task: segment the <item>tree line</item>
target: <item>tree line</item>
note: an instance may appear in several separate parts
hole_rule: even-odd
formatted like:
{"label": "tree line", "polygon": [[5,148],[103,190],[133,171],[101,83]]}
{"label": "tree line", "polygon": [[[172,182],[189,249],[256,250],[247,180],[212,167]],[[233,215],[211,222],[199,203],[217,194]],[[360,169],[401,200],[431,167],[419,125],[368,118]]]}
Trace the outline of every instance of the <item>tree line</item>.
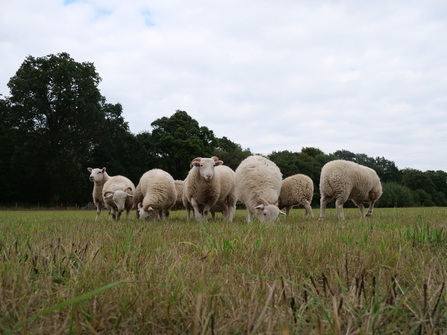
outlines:
{"label": "tree line", "polygon": [[[0,96],[0,160],[2,168],[0,183],[4,186],[0,196],[0,204],[6,206],[16,203],[39,203],[54,206],[60,203],[86,203],[90,201],[93,186],[88,180],[87,167],[106,167],[110,175],[123,174],[137,184],[141,175],[152,168],[160,168],[168,172],[176,179],[184,179],[189,171],[189,163],[193,158],[217,156],[235,171],[241,161],[254,153],[225,137],[219,138],[207,126],[202,126],[184,111],[178,110],[170,116],[157,119],[150,124],[152,130],[133,134],[123,116],[123,107],[119,104],[109,104],[98,88],[101,79],[92,62],[77,62],[67,53],[40,57],[28,56],[8,83],[9,96]],[[284,178],[297,173],[304,173],[313,179],[315,186],[313,206],[319,206],[319,177],[322,166],[331,160],[342,159],[353,161],[376,170],[382,182],[384,192],[377,205],[384,207],[432,206],[447,206],[447,174],[443,171],[421,171],[410,168],[399,170],[393,162],[381,157],[374,158],[344,150],[326,154],[317,148],[303,147],[301,152],[281,151],[266,155],[280,167]]]}

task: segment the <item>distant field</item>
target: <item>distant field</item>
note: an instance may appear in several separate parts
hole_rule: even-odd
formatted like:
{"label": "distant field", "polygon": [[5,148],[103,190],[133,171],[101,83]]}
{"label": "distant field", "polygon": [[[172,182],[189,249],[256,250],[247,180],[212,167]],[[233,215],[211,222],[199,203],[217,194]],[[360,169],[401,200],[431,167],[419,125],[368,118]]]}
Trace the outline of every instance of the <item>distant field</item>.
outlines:
{"label": "distant field", "polygon": [[[304,218],[304,209],[294,209],[288,221],[283,217],[275,224],[245,224],[245,210],[237,211],[235,223],[225,223],[219,214],[215,222],[186,222],[184,211],[173,212],[168,222],[109,221],[104,210],[99,221],[94,221],[95,211],[0,211],[0,333],[31,334],[257,334],[447,334],[447,208],[376,209],[371,218],[361,219],[357,209],[345,209],[346,221],[337,221],[335,209],[328,209],[326,221]],[[316,218],[320,210],[313,210]]]}

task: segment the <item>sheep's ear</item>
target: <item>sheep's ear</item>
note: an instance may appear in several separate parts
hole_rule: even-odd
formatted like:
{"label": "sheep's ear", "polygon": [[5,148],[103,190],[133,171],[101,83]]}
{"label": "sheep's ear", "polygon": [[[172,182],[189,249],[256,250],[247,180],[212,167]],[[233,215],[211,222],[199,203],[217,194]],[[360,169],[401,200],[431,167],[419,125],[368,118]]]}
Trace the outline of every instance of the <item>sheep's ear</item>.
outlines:
{"label": "sheep's ear", "polygon": [[151,206],[153,205],[149,204],[147,205],[143,208],[143,211],[148,212],[154,210]]}
{"label": "sheep's ear", "polygon": [[103,167],[102,170],[104,173],[106,171],[106,167]]}
{"label": "sheep's ear", "polygon": [[110,191],[108,191],[104,193],[103,196],[106,200],[107,199],[113,197],[114,192]]}
{"label": "sheep's ear", "polygon": [[256,205],[255,209],[262,209],[260,210],[264,209],[265,205],[264,207],[264,204],[261,204],[257,206]]}
{"label": "sheep's ear", "polygon": [[255,199],[255,200],[257,204],[261,204],[265,206],[265,207],[270,205],[269,204],[264,198],[263,198],[259,197]]}
{"label": "sheep's ear", "polygon": [[279,214],[284,215],[286,215],[286,213],[284,213],[284,212],[280,210],[279,213]]}
{"label": "sheep's ear", "polygon": [[86,169],[90,172],[92,172],[93,169],[90,167],[89,167]]}
{"label": "sheep's ear", "polygon": [[201,157],[197,157],[193,159],[190,164],[190,168],[192,168],[194,166],[200,166]]}
{"label": "sheep's ear", "polygon": [[216,163],[213,165],[218,166],[223,164],[223,161],[222,160],[218,160],[214,162]]}

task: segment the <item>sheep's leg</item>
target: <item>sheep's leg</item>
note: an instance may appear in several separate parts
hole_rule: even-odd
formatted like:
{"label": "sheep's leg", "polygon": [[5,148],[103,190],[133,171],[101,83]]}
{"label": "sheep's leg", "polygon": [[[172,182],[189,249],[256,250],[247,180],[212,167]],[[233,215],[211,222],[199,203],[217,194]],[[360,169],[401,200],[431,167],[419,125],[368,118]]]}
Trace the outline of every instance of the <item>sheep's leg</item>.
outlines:
{"label": "sheep's leg", "polygon": [[190,205],[188,202],[185,206],[186,214],[186,218],[188,222],[190,219],[190,209],[191,211]]}
{"label": "sheep's leg", "polygon": [[302,204],[304,207],[306,212],[305,216],[308,217],[314,218],[312,217],[314,217],[312,209],[309,201],[308,200],[304,200],[303,199]]}
{"label": "sheep's leg", "polygon": [[366,217],[370,217],[373,211],[374,207],[375,201],[371,201],[367,212],[366,215]]}
{"label": "sheep's leg", "polygon": [[291,210],[293,206],[286,206],[285,209],[286,214],[286,218],[290,217],[289,216],[290,210]]}
{"label": "sheep's leg", "polygon": [[360,201],[359,201],[352,199],[352,200],[358,207],[360,211],[361,217],[365,217],[364,210],[365,209],[363,203]]}
{"label": "sheep's leg", "polygon": [[343,210],[343,206],[346,201],[344,198],[339,197],[336,201],[336,207],[338,214],[338,218],[339,220],[343,220],[345,219]]}
{"label": "sheep's leg", "polygon": [[329,203],[333,198],[333,196],[322,195],[320,201],[320,213],[319,220],[322,220],[326,218],[326,207],[327,203]]}
{"label": "sheep's leg", "polygon": [[202,217],[201,212],[200,214],[199,206],[197,202],[194,198],[191,198],[190,202],[194,210],[195,217],[196,221],[201,221]]}
{"label": "sheep's leg", "polygon": [[253,219],[253,213],[247,209],[247,223],[252,223]]}
{"label": "sheep's leg", "polygon": [[99,217],[101,212],[102,203],[99,201],[95,201],[96,208],[97,208],[96,212],[96,216],[95,220],[98,220]]}
{"label": "sheep's leg", "polygon": [[232,206],[230,207],[229,218],[229,222],[233,222],[233,220],[235,216],[236,210],[236,206]]}
{"label": "sheep's leg", "polygon": [[225,204],[219,204],[222,206],[223,210],[222,209],[222,214],[226,221],[229,221],[230,219],[230,214],[228,206],[224,203]]}
{"label": "sheep's leg", "polygon": [[210,212],[210,210],[212,206],[210,205],[206,205],[205,207],[204,205],[203,214],[203,220],[206,222],[208,222],[208,215]]}

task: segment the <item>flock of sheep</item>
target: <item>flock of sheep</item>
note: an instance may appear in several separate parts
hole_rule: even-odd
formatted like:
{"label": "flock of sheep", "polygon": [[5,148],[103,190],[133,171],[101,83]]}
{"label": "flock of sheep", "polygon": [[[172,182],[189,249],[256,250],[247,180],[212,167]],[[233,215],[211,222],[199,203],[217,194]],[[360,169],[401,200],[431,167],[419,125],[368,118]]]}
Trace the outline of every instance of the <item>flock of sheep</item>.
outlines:
{"label": "flock of sheep", "polygon": [[[182,205],[186,210],[186,214],[188,221],[192,210],[197,221],[208,221],[209,213],[214,218],[219,211],[227,221],[232,222],[236,211],[236,205],[238,201],[246,205],[247,213],[246,222],[251,223],[255,217],[261,222],[267,220],[273,223],[280,214],[288,216],[291,208],[297,205],[304,205],[307,217],[314,217],[310,206],[314,191],[313,181],[306,175],[298,174],[282,179],[282,174],[276,164],[265,157],[254,155],[245,159],[234,171],[216,157],[206,158],[194,158],[190,164],[190,171],[184,181],[176,180],[167,172],[160,169],[152,169],[143,174],[137,187],[125,176],[109,176],[104,168],[88,168],[90,181],[94,182],[93,199],[97,209],[96,220],[100,215],[103,204],[107,210],[111,219],[119,219],[124,210],[128,219],[132,208],[137,208],[136,217],[147,220],[167,219],[174,205]],[[326,204],[336,197],[336,206],[339,219],[344,219],[343,205],[347,200],[351,200],[359,207],[362,218],[365,216],[363,203],[370,203],[366,216],[370,216],[376,202],[382,194],[382,188],[379,177],[373,169],[349,161],[337,160],[328,163],[322,168],[320,182],[320,219],[325,219]],[[280,210],[285,208],[285,213]]]}

